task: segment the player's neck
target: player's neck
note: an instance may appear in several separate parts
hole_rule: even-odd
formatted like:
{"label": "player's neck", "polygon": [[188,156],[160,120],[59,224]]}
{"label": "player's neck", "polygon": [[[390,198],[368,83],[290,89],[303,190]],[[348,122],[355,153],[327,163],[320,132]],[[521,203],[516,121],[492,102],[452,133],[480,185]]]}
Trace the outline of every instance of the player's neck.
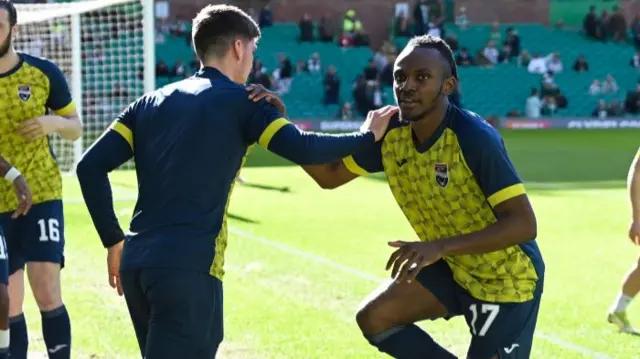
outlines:
{"label": "player's neck", "polygon": [[448,101],[444,101],[444,103],[439,104],[433,111],[420,120],[412,122],[411,123],[412,128],[415,136],[419,143],[423,143],[427,141],[436,131],[443,121],[447,111],[448,105]]}
{"label": "player's neck", "polygon": [[225,61],[213,61],[213,60],[202,64],[203,68],[204,67],[214,68],[230,79],[231,81],[235,81],[234,79],[234,75],[233,66],[230,66],[225,63]]}
{"label": "player's neck", "polygon": [[13,48],[10,48],[6,54],[2,57],[0,59],[0,74],[3,74],[8,72],[15,68],[15,66],[17,66],[20,61],[20,59],[18,55]]}

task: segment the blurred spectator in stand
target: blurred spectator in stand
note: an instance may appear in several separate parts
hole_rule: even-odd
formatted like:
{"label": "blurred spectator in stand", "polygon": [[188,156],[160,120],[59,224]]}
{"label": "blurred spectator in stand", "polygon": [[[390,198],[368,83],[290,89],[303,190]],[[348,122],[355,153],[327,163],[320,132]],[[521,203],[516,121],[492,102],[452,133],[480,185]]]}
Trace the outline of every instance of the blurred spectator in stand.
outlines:
{"label": "blurred spectator in stand", "polygon": [[363,73],[365,79],[368,85],[373,85],[376,80],[377,82],[378,76],[378,71],[376,67],[376,65],[373,59],[370,59],[367,66],[364,70]]}
{"label": "blurred spectator in stand", "polygon": [[298,73],[302,73],[304,72],[309,73],[310,71],[309,67],[307,62],[303,60],[299,60],[296,66],[295,72]]}
{"label": "blurred spectator in stand", "polygon": [[394,26],[395,30],[395,35],[398,37],[411,37],[412,35],[411,31],[409,27],[409,19],[408,15],[403,17],[396,17]]}
{"label": "blurred spectator in stand", "polygon": [[553,116],[557,109],[555,98],[552,96],[545,96],[542,102],[541,110],[541,114],[545,116]]}
{"label": "blurred spectator in stand", "polygon": [[586,72],[589,70],[589,66],[584,56],[583,55],[579,55],[574,63],[572,67],[574,71],[579,72]]}
{"label": "blurred spectator in stand", "polygon": [[498,58],[498,63],[509,63],[510,61],[511,50],[510,46],[505,43],[499,53]]}
{"label": "blurred spectator in stand", "polygon": [[345,102],[338,112],[338,118],[343,121],[350,121],[354,120],[354,114],[353,116],[352,106],[350,102]]}
{"label": "blurred spectator in stand", "polygon": [[474,60],[473,58],[466,47],[463,47],[460,51],[456,56],[456,62],[458,66],[470,66],[474,65]]}
{"label": "blurred spectator in stand", "polygon": [[602,92],[600,81],[596,79],[594,79],[589,87],[588,92],[589,94],[593,96],[598,95]]}
{"label": "blurred spectator in stand", "polygon": [[493,65],[497,64],[498,62],[499,57],[499,53],[497,49],[495,47],[495,42],[491,40],[489,40],[485,48],[483,50],[483,54],[486,59]]}
{"label": "blurred spectator in stand", "polygon": [[527,118],[531,119],[535,119],[539,118],[541,113],[542,101],[540,100],[539,93],[537,88],[532,88],[530,96],[526,100],[525,107],[525,111]]}
{"label": "blurred spectator in stand", "polygon": [[291,85],[293,73],[293,66],[289,58],[284,55],[280,55],[280,67],[274,71],[274,77],[277,83],[277,87],[276,91],[281,95],[287,93],[289,90]]}
{"label": "blurred spectator in stand", "polygon": [[169,77],[170,73],[169,69],[166,63],[162,60],[160,60],[156,65],[156,70],[155,70],[157,78],[158,77]]}
{"label": "blurred spectator in stand", "polygon": [[469,21],[466,13],[466,9],[463,5],[459,10],[458,14],[457,14],[455,19],[455,23],[458,28],[462,30],[466,30],[469,24]]}
{"label": "blurred spectator in stand", "polygon": [[609,37],[610,36],[609,29],[609,25],[610,17],[608,11],[605,9],[603,9],[600,16],[598,23],[598,26],[601,40],[606,41]]}
{"label": "blurred spectator in stand", "polygon": [[489,37],[489,41],[493,41],[495,43],[493,44],[498,44],[502,43],[502,34],[500,30],[500,26],[499,22],[496,21],[492,23],[492,28]]}
{"label": "blurred spectator in stand", "polygon": [[613,14],[610,16],[608,26],[610,34],[615,41],[620,42],[626,41],[627,33],[627,29],[628,25],[622,9],[617,6],[613,6]]}
{"label": "blurred spectator in stand", "polygon": [[335,67],[331,64],[327,69],[323,82],[324,90],[324,105],[333,104],[338,104],[339,102],[340,84],[340,80],[336,73]]}
{"label": "blurred spectator in stand", "polygon": [[333,42],[334,40],[335,23],[333,21],[329,13],[325,13],[325,14],[320,20],[318,26],[318,32],[320,41],[325,42]]}
{"label": "blurred spectator in stand", "polygon": [[299,42],[314,42],[314,27],[313,23],[309,14],[305,13],[299,23]]}
{"label": "blurred spectator in stand", "polygon": [[636,15],[630,27],[631,35],[632,38],[635,45],[638,50],[640,50],[640,15]]}
{"label": "blurred spectator in stand", "polygon": [[614,93],[618,92],[619,88],[617,82],[613,76],[609,74],[608,74],[603,82],[601,87],[602,89],[602,93]]}
{"label": "blurred spectator in stand", "polygon": [[583,21],[583,30],[586,36],[595,39],[601,39],[601,35],[599,25],[599,20],[597,15],[595,6],[591,6]]}
{"label": "blurred spectator in stand", "polygon": [[175,64],[171,72],[173,72],[171,74],[173,77],[184,78],[186,77],[186,69],[182,61],[183,60],[178,60]]}
{"label": "blurred spectator in stand", "polygon": [[624,115],[624,111],[620,105],[620,104],[617,99],[613,99],[609,105],[607,109],[607,112],[610,117],[620,117]]}
{"label": "blurred spectator in stand", "polygon": [[271,27],[273,24],[273,15],[269,3],[267,3],[262,9],[260,12],[259,17],[259,27],[262,28]]}
{"label": "blurred spectator in stand", "polygon": [[640,114],[640,82],[636,85],[636,89],[627,93],[625,100],[625,112],[630,113],[628,114],[636,115]]}
{"label": "blurred spectator in stand", "polygon": [[517,32],[514,28],[510,27],[507,30],[507,37],[504,44],[508,45],[511,51],[509,56],[511,60],[511,58],[515,58],[520,54],[521,50],[521,45],[520,38]]}
{"label": "blurred spectator in stand", "polygon": [[309,72],[313,73],[320,72],[321,70],[321,63],[319,53],[318,54],[317,52],[312,54],[311,58],[307,61],[307,68]]}
{"label": "blurred spectator in stand", "polygon": [[547,57],[547,70],[551,71],[556,74],[559,73],[563,72],[563,64],[559,54],[558,53],[554,53]]}
{"label": "blurred spectator in stand", "polygon": [[635,55],[631,58],[630,62],[630,66],[637,69],[640,69],[640,49],[638,49]]}
{"label": "blurred spectator in stand", "polygon": [[599,99],[598,104],[592,113],[592,117],[599,118],[606,118],[608,114],[607,107],[606,103],[604,99]]}
{"label": "blurred spectator in stand", "polygon": [[419,0],[416,4],[413,11],[414,29],[414,35],[419,36],[427,33],[428,28],[428,23],[430,18],[429,15],[429,7],[426,0]]}
{"label": "blurred spectator in stand", "polygon": [[396,57],[395,55],[390,55],[387,63],[380,72],[379,77],[380,84],[382,87],[389,86],[393,86],[393,70],[394,64]]}
{"label": "blurred spectator in stand", "polygon": [[366,116],[373,106],[371,100],[368,95],[367,90],[367,85],[363,75],[359,75],[357,78],[353,87],[353,97],[355,104],[355,106],[360,116]]}

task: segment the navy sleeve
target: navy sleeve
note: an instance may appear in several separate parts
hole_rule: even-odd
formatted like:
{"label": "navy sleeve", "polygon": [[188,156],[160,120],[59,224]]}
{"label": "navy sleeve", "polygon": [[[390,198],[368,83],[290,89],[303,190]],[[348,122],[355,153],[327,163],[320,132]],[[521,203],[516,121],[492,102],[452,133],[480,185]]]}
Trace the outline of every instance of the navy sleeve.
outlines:
{"label": "navy sleeve", "polygon": [[364,176],[372,173],[381,172],[384,170],[381,151],[382,141],[379,142],[362,151],[358,152],[353,155],[343,158],[343,162],[349,171],[357,175]]}
{"label": "navy sleeve", "polygon": [[65,76],[56,64],[50,61],[43,61],[41,69],[46,75],[49,80],[49,94],[45,105],[59,115],[65,116],[75,111],[75,105],[73,102],[70,90]]}
{"label": "navy sleeve", "polygon": [[115,214],[111,188],[108,173],[119,167],[133,157],[133,144],[131,132],[124,124],[132,120],[133,115],[131,107],[125,110],[107,131],[87,150],[78,164],[76,171],[85,203],[104,247],[108,248],[124,239],[124,234]]}
{"label": "navy sleeve", "polygon": [[339,160],[352,154],[366,149],[375,143],[375,137],[372,132],[356,132],[344,134],[331,134],[307,132],[299,129],[280,114],[274,105],[263,100],[256,103],[249,102],[249,112],[245,132],[246,140],[250,143],[258,142],[262,147],[299,165],[305,165],[322,164]]}
{"label": "navy sleeve", "polygon": [[[489,204],[494,207],[507,200],[525,193],[525,188],[517,172],[508,156],[503,140],[494,129],[484,128],[468,136],[458,136],[459,143],[463,152],[464,157],[467,164],[474,175]],[[487,124],[485,126],[491,126]]]}
{"label": "navy sleeve", "polygon": [[135,112],[139,101],[136,101],[123,110],[117,118],[112,123],[109,128],[111,130],[115,132],[121,136],[129,145],[133,152],[134,146],[134,137],[133,132],[135,117]]}

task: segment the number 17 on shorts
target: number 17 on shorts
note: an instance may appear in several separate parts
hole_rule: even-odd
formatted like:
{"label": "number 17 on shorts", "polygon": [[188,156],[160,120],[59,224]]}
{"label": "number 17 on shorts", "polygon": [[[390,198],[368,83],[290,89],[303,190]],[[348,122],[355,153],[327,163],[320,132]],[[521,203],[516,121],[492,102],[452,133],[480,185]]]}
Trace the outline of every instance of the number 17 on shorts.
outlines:
{"label": "number 17 on shorts", "polygon": [[491,303],[479,301],[472,299],[465,305],[466,309],[464,316],[472,335],[472,339],[468,354],[470,358],[491,358],[498,354],[498,358],[519,359],[529,359],[536,325],[539,306],[539,296],[532,300],[522,303]]}

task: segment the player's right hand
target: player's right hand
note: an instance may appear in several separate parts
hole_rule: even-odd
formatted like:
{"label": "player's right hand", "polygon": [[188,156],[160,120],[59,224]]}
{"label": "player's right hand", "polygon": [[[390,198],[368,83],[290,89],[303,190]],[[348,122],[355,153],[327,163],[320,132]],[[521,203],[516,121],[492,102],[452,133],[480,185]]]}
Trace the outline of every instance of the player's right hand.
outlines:
{"label": "player's right hand", "polygon": [[15,219],[19,217],[27,214],[32,206],[32,194],[30,189],[24,177],[21,175],[15,179],[13,183],[15,192],[17,196],[19,203],[18,208],[14,211],[12,215],[12,219]]}
{"label": "player's right hand", "polygon": [[251,84],[246,87],[246,89],[249,93],[248,98],[253,101],[257,102],[263,99],[272,104],[286,117],[286,107],[284,102],[278,94],[272,91],[267,90],[266,88],[259,84]]}
{"label": "player's right hand", "polygon": [[640,222],[634,221],[632,221],[629,231],[628,235],[630,240],[635,244],[640,246]]}
{"label": "player's right hand", "polygon": [[123,291],[121,286],[120,277],[120,263],[123,249],[124,239],[116,244],[108,248],[107,263],[109,285],[116,290],[119,296],[123,296]]}
{"label": "player's right hand", "polygon": [[368,114],[365,121],[361,127],[361,131],[371,131],[375,136],[376,142],[381,140],[384,136],[386,132],[389,122],[392,116],[398,112],[399,108],[396,106],[387,105],[377,110],[371,111]]}

